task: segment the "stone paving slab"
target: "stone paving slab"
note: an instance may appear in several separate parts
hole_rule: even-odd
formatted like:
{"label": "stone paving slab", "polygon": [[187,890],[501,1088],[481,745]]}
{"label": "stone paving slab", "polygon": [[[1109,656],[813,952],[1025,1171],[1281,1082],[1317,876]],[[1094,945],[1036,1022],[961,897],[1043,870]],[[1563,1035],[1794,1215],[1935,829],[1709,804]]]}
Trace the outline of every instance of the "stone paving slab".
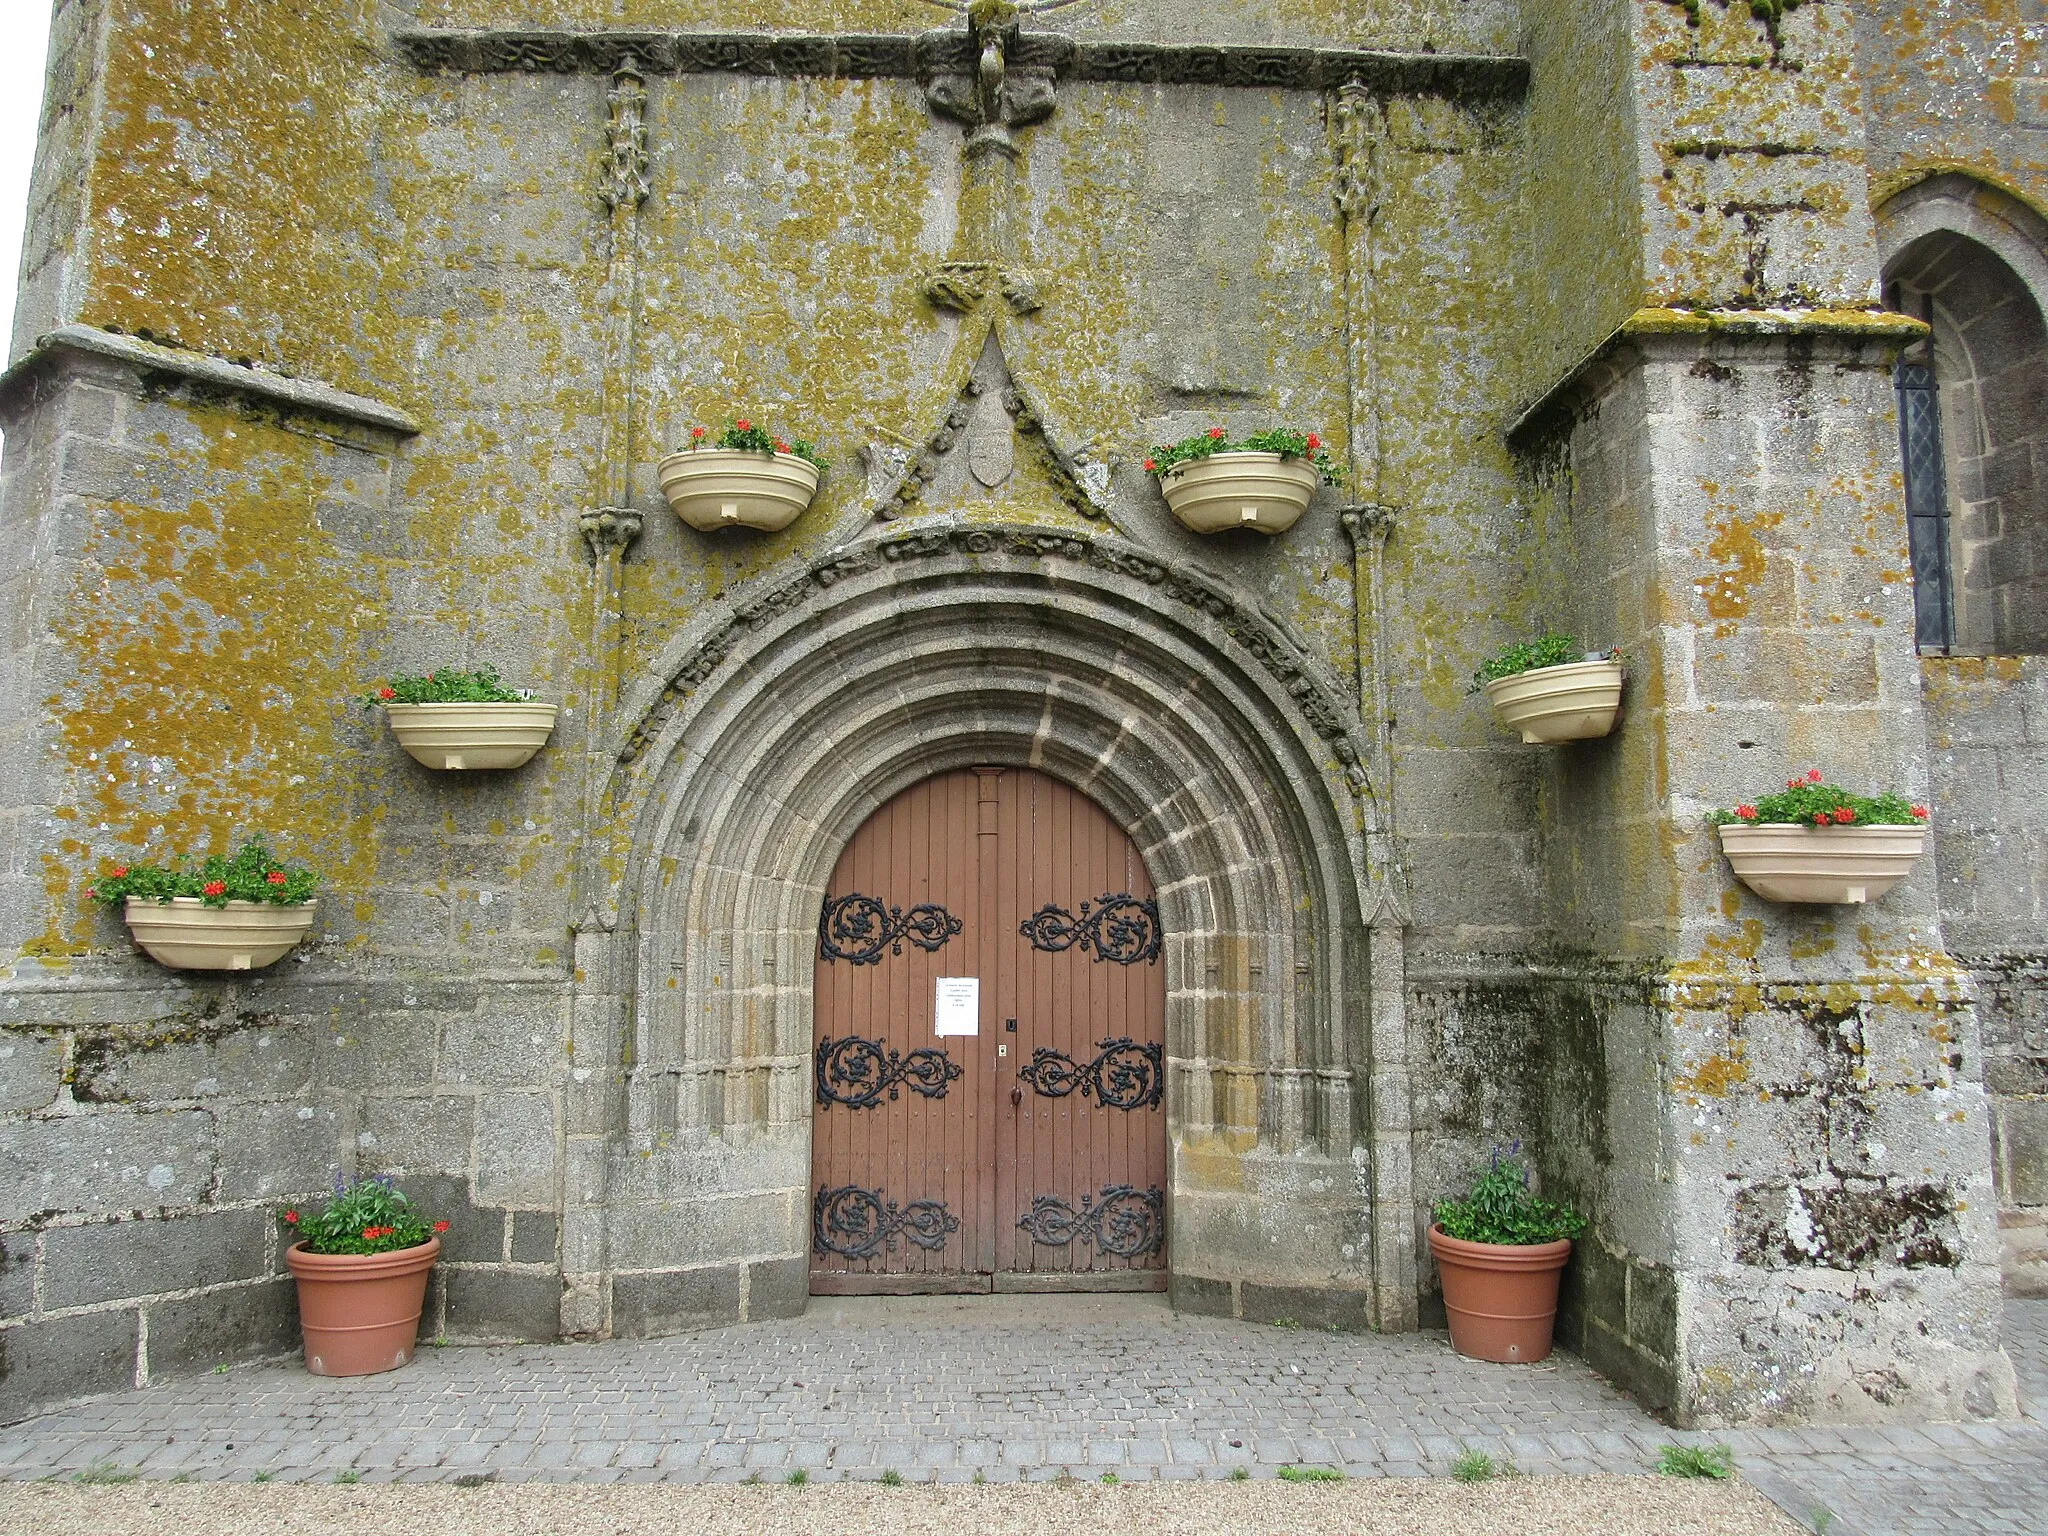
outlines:
{"label": "stone paving slab", "polygon": [[2020,1423],[1683,1433],[1665,1428],[1573,1357],[1503,1368],[1456,1357],[1440,1332],[1388,1337],[1333,1334],[1173,1314],[1157,1296],[818,1299],[805,1317],[647,1341],[425,1349],[405,1372],[348,1381],[310,1377],[295,1362],[253,1366],[91,1401],[0,1429],[0,1477],[19,1480],[117,1467],[160,1478],[327,1482],[351,1472],[364,1481],[781,1481],[800,1467],[811,1480],[1004,1481],[1079,1478],[1269,1477],[1294,1464],[1340,1468],[1349,1476],[1443,1476],[1465,1450],[1482,1450],[1529,1473],[1649,1473],[1663,1444],[1731,1444],[1742,1473],[1795,1518],[1841,1536],[1884,1536],[1926,1529],[1930,1509],[1953,1536],[2048,1531],[2048,1302],[2010,1303],[2006,1318],[2032,1419]]}

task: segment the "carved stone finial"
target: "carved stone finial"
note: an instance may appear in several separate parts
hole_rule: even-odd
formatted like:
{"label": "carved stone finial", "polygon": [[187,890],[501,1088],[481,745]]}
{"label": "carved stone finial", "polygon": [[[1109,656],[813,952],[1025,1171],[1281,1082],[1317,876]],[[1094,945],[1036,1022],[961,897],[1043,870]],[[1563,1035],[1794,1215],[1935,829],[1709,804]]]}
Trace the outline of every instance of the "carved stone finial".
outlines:
{"label": "carved stone finial", "polygon": [[1055,4],[1016,4],[1009,0],[976,0],[971,6],[931,0],[964,14],[965,32],[929,34],[919,39],[918,54],[928,102],[933,111],[962,123],[970,130],[965,150],[970,159],[992,152],[1014,159],[1019,152],[1011,131],[1046,119],[1055,108],[1058,70],[1073,56],[1073,41],[1057,34],[1023,32],[1021,15],[1059,7]]}
{"label": "carved stone finial", "polygon": [[579,513],[579,528],[594,557],[601,560],[609,549],[617,549],[621,554],[642,533],[643,515],[635,509],[606,507]]}
{"label": "carved stone finial", "polygon": [[1341,213],[1348,219],[1362,219],[1369,223],[1377,214],[1381,198],[1380,147],[1387,133],[1384,107],[1362,82],[1354,78],[1339,88],[1330,118],[1332,146],[1336,159],[1334,198]]}
{"label": "carved stone finial", "polygon": [[620,61],[609,95],[608,147],[600,188],[600,198],[612,208],[635,208],[650,195],[649,158],[645,120],[646,95],[644,79],[636,59],[629,53]]}

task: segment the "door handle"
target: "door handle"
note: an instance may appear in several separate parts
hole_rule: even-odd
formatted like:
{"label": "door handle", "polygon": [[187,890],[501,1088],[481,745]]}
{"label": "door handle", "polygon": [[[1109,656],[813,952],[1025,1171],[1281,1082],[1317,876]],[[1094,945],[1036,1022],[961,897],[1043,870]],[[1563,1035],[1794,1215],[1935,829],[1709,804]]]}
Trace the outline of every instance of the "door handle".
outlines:
{"label": "door handle", "polygon": [[1021,1086],[1013,1085],[1010,1092],[1010,1097],[1013,1108],[1021,1106],[1024,1098],[1024,1092]]}

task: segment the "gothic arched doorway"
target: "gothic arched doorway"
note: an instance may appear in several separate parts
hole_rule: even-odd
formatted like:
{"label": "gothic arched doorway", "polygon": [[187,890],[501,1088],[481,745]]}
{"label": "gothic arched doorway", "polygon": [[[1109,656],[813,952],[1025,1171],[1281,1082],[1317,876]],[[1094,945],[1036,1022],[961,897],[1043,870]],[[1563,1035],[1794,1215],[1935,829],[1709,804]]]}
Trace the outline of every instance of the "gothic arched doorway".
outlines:
{"label": "gothic arched doorway", "polygon": [[871,815],[842,853],[821,907],[814,1001],[811,1291],[815,1294],[928,1291],[1164,1289],[1166,1274],[1165,976],[1159,918],[1150,879],[1135,844],[1096,804],[1065,784],[1032,769],[983,767],[942,773],[900,793]]}

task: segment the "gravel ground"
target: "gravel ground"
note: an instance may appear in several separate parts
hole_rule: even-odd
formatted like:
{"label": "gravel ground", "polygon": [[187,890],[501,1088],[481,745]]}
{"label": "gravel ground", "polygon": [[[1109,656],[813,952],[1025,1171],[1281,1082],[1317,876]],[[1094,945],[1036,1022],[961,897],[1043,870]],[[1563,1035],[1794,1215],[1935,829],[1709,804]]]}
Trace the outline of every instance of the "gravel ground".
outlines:
{"label": "gravel ground", "polygon": [[1428,1532],[1464,1536],[1791,1536],[1802,1529],[1748,1485],[1618,1477],[1521,1477],[1479,1485],[1436,1479],[1386,1479],[1305,1485],[1276,1481],[1152,1483],[1111,1487],[1082,1483],[900,1487],[843,1484],[802,1487],[527,1484],[458,1489],[446,1485],[338,1487],[146,1483],[84,1487],[56,1483],[0,1484],[0,1536],[269,1536],[346,1530],[353,1536],[732,1536],[961,1536],[1034,1536],[1083,1530],[1132,1530],[1155,1536],[1374,1536]]}

